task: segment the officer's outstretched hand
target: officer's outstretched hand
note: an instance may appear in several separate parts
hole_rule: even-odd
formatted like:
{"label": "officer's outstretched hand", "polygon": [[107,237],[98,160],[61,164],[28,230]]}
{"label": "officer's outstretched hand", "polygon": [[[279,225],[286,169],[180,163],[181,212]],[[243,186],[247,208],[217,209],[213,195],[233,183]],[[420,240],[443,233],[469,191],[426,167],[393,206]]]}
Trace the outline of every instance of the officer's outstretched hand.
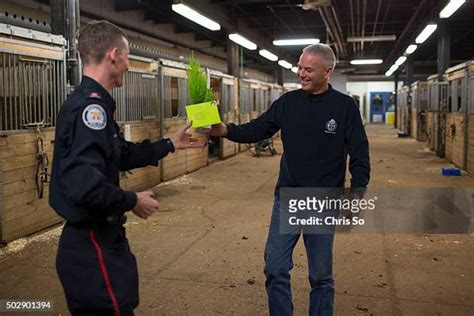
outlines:
{"label": "officer's outstretched hand", "polygon": [[218,124],[212,125],[212,127],[209,133],[210,136],[216,136],[220,137],[228,135],[227,134],[227,127],[224,123],[220,123]]}
{"label": "officer's outstretched hand", "polygon": [[155,198],[154,200],[154,196],[153,192],[149,191],[143,191],[145,192],[140,192],[136,194],[137,196],[137,203],[133,210],[133,213],[138,216],[144,219],[146,219],[159,209],[159,204],[158,202]]}
{"label": "officer's outstretched hand", "polygon": [[172,141],[175,148],[176,149],[197,148],[204,147],[205,143],[195,138],[192,138],[192,134],[188,133],[187,134],[187,129],[191,127],[193,121],[189,121],[189,122],[182,126],[178,128],[178,129],[170,138],[171,142]]}

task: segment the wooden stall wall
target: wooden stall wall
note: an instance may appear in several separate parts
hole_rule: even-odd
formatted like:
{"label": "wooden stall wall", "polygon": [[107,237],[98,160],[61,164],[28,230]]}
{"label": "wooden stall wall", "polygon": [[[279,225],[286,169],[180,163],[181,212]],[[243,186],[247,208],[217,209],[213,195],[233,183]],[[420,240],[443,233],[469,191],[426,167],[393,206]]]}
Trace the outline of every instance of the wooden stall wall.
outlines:
{"label": "wooden stall wall", "polygon": [[[0,247],[3,243],[3,222],[4,204],[3,183],[3,163],[1,159],[0,161]],[[4,144],[3,143],[1,139],[0,140],[0,146]]]}
{"label": "wooden stall wall", "polygon": [[469,114],[468,129],[468,147],[466,166],[467,170],[471,176],[474,176],[474,77],[472,74],[474,71],[471,67],[469,74],[468,91],[467,95],[468,97],[467,103],[468,101],[468,110]]}
{"label": "wooden stall wall", "polygon": [[[163,180],[167,180],[172,179],[181,175],[185,174],[187,170],[187,150],[178,150],[173,153],[171,153],[166,157],[162,160],[163,176]],[[171,119],[165,119],[165,131],[164,138],[170,137],[174,133],[175,133],[179,126],[185,124],[185,119],[181,118],[175,118]]]}
{"label": "wooden stall wall", "polygon": [[[450,160],[457,166],[464,169],[468,168],[470,158],[469,153],[470,136],[469,125],[470,114],[473,114],[472,97],[472,93],[469,91],[471,87],[471,77],[474,72],[474,64],[472,60],[467,62],[457,65],[448,69],[445,74],[447,81],[449,81],[451,113],[450,119],[446,121],[446,133],[447,137],[446,142],[446,157]],[[450,156],[447,155],[449,150]]]}
{"label": "wooden stall wall", "polygon": [[[43,198],[39,199],[37,194],[35,178],[36,172],[36,147],[38,135],[35,131],[27,131],[10,134],[0,136],[0,162],[3,186],[3,200],[2,229],[1,241],[10,241],[32,233],[57,223],[62,220],[49,205],[49,186],[45,184]],[[48,157],[50,162],[48,170],[50,173],[53,154],[54,130],[50,129],[43,131],[44,143],[44,150]]]}
{"label": "wooden stall wall", "polygon": [[[130,172],[123,172],[120,181],[121,187],[127,190],[136,191],[141,191],[149,189],[159,184],[161,179],[161,161],[158,167],[153,166],[149,166],[142,168],[135,169]],[[121,124],[122,126],[129,125],[130,131],[130,141],[135,143],[144,141],[144,140],[148,139],[152,142],[159,140],[159,123],[156,121],[140,121],[126,124]]]}
{"label": "wooden stall wall", "polygon": [[[119,125],[127,140],[136,143],[149,139],[152,143],[160,138],[160,131],[159,118],[160,112],[159,107],[160,89],[158,73],[158,64],[155,60],[138,56],[129,55],[129,70],[125,76],[124,85],[120,88],[114,89],[113,95],[117,103],[117,109],[115,117]],[[151,188],[160,183],[161,177],[161,162],[159,167],[149,166],[132,170],[129,172],[122,172],[120,180],[120,185],[125,189],[133,191],[141,191]]]}
{"label": "wooden stall wall", "polygon": [[[0,242],[7,242],[38,231],[61,221],[60,217],[49,207],[49,187],[45,183],[43,197],[39,198],[36,187],[36,171],[38,134],[35,130],[36,126],[40,127],[44,142],[43,149],[49,159],[48,171],[50,174],[54,143],[54,128],[58,112],[66,94],[65,61],[66,41],[60,36],[42,33],[14,26],[3,29],[0,39],[0,178]],[[10,30],[15,36],[7,34],[6,29]]]}
{"label": "wooden stall wall", "polygon": [[[194,148],[186,150],[186,173],[192,172],[208,165],[208,151],[207,146],[203,148]],[[194,129],[187,130],[193,135],[192,137],[196,138],[204,143],[207,142],[207,137],[202,134],[196,133]],[[172,156],[177,153],[176,151]]]}
{"label": "wooden stall wall", "polygon": [[446,158],[458,167],[463,168],[464,150],[464,115],[457,113],[446,113],[446,141],[445,148]]}
{"label": "wooden stall wall", "polygon": [[[182,103],[188,102],[179,98],[184,98],[185,91],[180,91],[181,89],[185,89],[185,87],[175,83],[167,86],[165,77],[176,78],[171,80],[179,80],[187,78],[186,70],[182,69],[177,69],[166,67],[162,67],[163,75],[165,81],[163,85],[165,91],[163,91],[165,101],[164,120],[164,138],[170,137],[174,133],[177,131],[178,127],[186,123],[186,118],[182,112],[184,108]],[[166,181],[184,174],[187,172],[187,150],[178,150],[173,153],[171,153],[162,160],[162,179]],[[190,156],[192,160],[189,168],[191,169],[199,163],[195,161],[206,157],[206,165],[207,163],[207,156],[201,155],[194,155],[191,151]],[[172,113],[171,105],[173,107],[176,113]]]}
{"label": "wooden stall wall", "polygon": [[[469,115],[468,130],[468,138],[469,136],[468,145],[468,146],[467,167],[466,167],[469,174],[474,175],[474,116],[473,114]],[[474,100],[469,101],[474,103]],[[473,89],[473,86],[469,87]],[[474,93],[472,92],[471,93],[472,96]]]}
{"label": "wooden stall wall", "polygon": [[418,114],[417,110],[413,105],[412,108],[410,110],[411,113],[410,114],[411,119],[410,122],[411,126],[410,131],[410,136],[415,139],[417,139],[417,126],[418,128],[417,119],[417,114]]}

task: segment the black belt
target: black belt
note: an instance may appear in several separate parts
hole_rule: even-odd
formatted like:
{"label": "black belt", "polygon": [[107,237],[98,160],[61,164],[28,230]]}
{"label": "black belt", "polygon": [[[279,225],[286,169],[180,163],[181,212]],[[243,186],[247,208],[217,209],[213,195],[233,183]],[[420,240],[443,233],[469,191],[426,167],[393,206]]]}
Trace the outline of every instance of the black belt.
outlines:
{"label": "black belt", "polygon": [[120,224],[122,225],[126,223],[127,219],[127,216],[125,215],[121,215],[119,216],[110,216],[105,218],[105,221],[109,223]]}
{"label": "black belt", "polygon": [[109,216],[105,218],[97,219],[91,221],[85,222],[74,223],[68,222],[68,224],[69,224],[76,227],[85,228],[95,227],[97,226],[110,224],[115,225],[122,225],[126,223],[127,219],[126,215],[118,215],[114,216]]}

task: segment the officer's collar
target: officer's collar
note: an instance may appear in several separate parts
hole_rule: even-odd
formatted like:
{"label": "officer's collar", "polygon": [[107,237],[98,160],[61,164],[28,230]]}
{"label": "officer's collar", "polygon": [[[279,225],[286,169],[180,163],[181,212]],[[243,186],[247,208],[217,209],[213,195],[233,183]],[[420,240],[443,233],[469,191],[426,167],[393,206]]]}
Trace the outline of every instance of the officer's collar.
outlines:
{"label": "officer's collar", "polygon": [[81,85],[86,91],[88,97],[97,98],[103,100],[106,105],[112,113],[116,110],[116,102],[107,90],[98,82],[92,78],[87,76],[83,76],[82,79]]}

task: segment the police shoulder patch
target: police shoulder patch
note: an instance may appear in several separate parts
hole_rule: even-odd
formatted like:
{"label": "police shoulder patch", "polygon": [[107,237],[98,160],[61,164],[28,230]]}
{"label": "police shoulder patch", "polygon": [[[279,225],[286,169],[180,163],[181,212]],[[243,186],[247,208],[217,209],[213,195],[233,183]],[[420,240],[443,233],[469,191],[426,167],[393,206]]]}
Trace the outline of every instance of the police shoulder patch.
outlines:
{"label": "police shoulder patch", "polygon": [[107,117],[106,112],[103,107],[97,104],[90,104],[83,110],[82,117],[84,124],[89,128],[95,130],[101,130],[105,128],[106,126],[107,121]]}

